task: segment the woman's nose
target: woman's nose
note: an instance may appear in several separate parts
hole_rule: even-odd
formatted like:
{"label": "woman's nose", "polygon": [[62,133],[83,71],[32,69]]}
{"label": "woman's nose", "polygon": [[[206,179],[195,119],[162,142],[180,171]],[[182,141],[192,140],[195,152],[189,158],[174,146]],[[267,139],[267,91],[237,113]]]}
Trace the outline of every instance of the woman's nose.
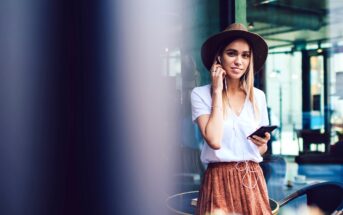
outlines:
{"label": "woman's nose", "polygon": [[240,56],[237,56],[235,60],[235,64],[237,65],[241,65],[242,64],[242,60]]}

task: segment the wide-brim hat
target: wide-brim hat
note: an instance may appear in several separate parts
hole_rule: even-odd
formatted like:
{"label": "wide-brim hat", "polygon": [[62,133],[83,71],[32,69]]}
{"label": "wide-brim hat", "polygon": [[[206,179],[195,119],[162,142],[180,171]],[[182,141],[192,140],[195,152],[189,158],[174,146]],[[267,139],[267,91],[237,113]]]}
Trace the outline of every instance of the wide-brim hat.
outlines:
{"label": "wide-brim hat", "polygon": [[244,25],[238,23],[234,23],[230,25],[223,31],[210,37],[206,40],[202,46],[201,51],[201,56],[203,63],[208,70],[211,68],[215,57],[219,50],[222,46],[227,45],[234,40],[241,38],[246,40],[249,44],[253,51],[254,67],[254,72],[257,73],[261,69],[265,62],[268,54],[268,46],[266,42],[262,37],[257,34],[248,31]]}

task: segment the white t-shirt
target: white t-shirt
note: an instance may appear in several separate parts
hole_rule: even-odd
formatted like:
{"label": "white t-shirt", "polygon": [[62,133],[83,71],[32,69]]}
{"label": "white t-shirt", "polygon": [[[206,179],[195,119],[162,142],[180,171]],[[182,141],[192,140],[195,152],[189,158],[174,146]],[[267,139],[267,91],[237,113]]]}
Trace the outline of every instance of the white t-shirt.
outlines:
{"label": "white t-shirt", "polygon": [[[254,95],[259,111],[259,116],[257,120],[255,117],[252,103],[246,98],[243,108],[239,116],[231,111],[229,111],[227,119],[224,120],[224,130],[220,149],[217,150],[211,149],[204,139],[204,143],[201,154],[201,159],[203,163],[222,162],[242,161],[249,160],[257,162],[261,162],[262,158],[256,145],[246,138],[258,128],[258,127],[269,124],[266,101],[264,92],[254,87]],[[212,100],[211,95],[211,85],[206,85],[204,86],[194,88],[191,94],[192,110],[192,119],[194,123],[198,117],[202,115],[209,115],[211,111]]]}

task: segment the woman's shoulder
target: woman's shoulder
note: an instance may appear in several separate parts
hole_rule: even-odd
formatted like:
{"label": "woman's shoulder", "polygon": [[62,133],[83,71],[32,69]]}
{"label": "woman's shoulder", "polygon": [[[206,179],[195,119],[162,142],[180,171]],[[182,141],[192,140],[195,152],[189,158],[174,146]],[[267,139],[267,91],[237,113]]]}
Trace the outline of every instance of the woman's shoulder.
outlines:
{"label": "woman's shoulder", "polygon": [[191,95],[191,100],[193,104],[196,101],[202,101],[206,103],[211,103],[211,85],[203,85],[205,86],[196,87],[192,90]]}
{"label": "woman's shoulder", "polygon": [[254,96],[256,100],[257,103],[261,105],[266,103],[266,98],[265,93],[261,90],[259,89],[254,87]]}
{"label": "woman's shoulder", "polygon": [[264,98],[265,97],[265,93],[261,90],[255,87],[254,88],[254,93],[257,98]]}
{"label": "woman's shoulder", "polygon": [[192,93],[193,94],[203,95],[207,95],[210,94],[211,85],[209,84],[207,85],[205,85],[193,88]]}

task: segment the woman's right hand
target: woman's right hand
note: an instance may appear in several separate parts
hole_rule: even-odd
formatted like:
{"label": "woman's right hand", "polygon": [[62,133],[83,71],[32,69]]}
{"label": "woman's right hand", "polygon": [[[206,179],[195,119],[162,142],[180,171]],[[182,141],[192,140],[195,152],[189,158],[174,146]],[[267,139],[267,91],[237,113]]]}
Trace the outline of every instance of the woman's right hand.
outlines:
{"label": "woman's right hand", "polygon": [[213,91],[222,92],[224,86],[223,85],[223,79],[225,75],[226,72],[225,71],[222,67],[221,64],[218,63],[217,60],[215,60],[212,66],[210,71],[211,73],[212,85]]}

